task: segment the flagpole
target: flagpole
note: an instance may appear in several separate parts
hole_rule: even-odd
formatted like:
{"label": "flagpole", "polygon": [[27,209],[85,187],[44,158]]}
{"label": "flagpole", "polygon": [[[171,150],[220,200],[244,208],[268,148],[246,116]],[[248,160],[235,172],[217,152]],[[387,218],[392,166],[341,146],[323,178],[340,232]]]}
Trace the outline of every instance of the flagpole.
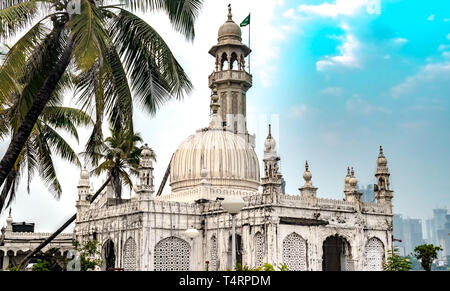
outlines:
{"label": "flagpole", "polygon": [[[251,50],[251,22],[250,20],[249,27],[249,47]],[[251,58],[251,54],[249,54],[249,74],[251,74],[251,65],[250,67],[251,63],[250,62]]]}

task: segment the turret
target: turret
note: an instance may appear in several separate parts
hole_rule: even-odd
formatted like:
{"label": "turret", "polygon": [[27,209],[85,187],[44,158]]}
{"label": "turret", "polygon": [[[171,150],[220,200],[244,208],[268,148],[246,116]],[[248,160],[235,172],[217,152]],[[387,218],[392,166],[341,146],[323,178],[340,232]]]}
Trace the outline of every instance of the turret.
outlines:
{"label": "turret", "polygon": [[229,8],[227,21],[220,27],[218,34],[218,43],[210,49],[209,53],[215,58],[215,70],[209,77],[209,87],[212,89],[217,88],[219,99],[220,108],[218,112],[227,129],[240,134],[247,135],[246,120],[246,93],[252,85],[252,76],[245,71],[245,58],[252,52],[242,41],[240,26],[232,20],[231,5]]}
{"label": "turret", "polygon": [[307,198],[314,198],[316,197],[317,189],[319,188],[314,187],[311,180],[312,180],[312,175],[310,171],[309,170],[309,166],[308,161],[306,161],[305,166],[305,171],[303,175],[303,178],[305,182],[303,186],[299,188],[302,197]]}
{"label": "turret", "polygon": [[81,211],[86,208],[89,207],[90,203],[88,200],[88,196],[90,195],[91,189],[90,191],[91,185],[90,187],[89,173],[85,166],[84,166],[80,173],[80,176],[77,187],[78,197],[76,204],[77,211]]}
{"label": "turret", "polygon": [[392,204],[393,192],[390,188],[390,175],[389,170],[387,165],[388,163],[386,158],[384,155],[382,145],[380,147],[379,155],[377,161],[377,169],[375,175],[377,182],[374,186],[375,197],[378,203],[386,206],[388,210],[392,212]]}
{"label": "turret", "polygon": [[154,181],[153,170],[154,170],[152,161],[153,153],[146,143],[142,148],[141,152],[140,161],[140,165],[138,170],[139,172],[139,183],[136,188],[136,191],[140,198],[148,198],[153,195],[154,191]]}
{"label": "turret", "polygon": [[271,133],[271,125],[269,125],[269,133],[265,141],[264,146],[264,156],[263,160],[264,164],[264,177],[262,178],[263,194],[273,193],[276,194],[281,194],[282,192],[281,186],[282,182],[282,175],[279,170],[279,164],[280,158],[278,155],[276,148],[276,142]]}
{"label": "turret", "polygon": [[355,173],[353,167],[351,170],[351,175],[349,180],[348,181],[348,187],[349,187],[347,191],[345,191],[345,200],[350,202],[357,203],[361,203],[362,201],[362,193],[358,191],[356,187],[358,182],[355,176]]}

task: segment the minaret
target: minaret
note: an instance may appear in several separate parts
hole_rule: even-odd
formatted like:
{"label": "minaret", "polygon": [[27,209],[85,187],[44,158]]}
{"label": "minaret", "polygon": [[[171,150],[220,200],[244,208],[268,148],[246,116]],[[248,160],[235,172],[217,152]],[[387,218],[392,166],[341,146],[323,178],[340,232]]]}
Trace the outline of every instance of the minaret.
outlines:
{"label": "minaret", "polygon": [[77,212],[78,211],[80,211],[89,207],[90,203],[88,200],[88,196],[90,195],[90,187],[89,173],[86,168],[86,166],[84,166],[80,173],[80,177],[77,188],[78,190],[78,199],[76,203]]}
{"label": "minaret", "polygon": [[384,155],[382,146],[380,146],[380,150],[379,155],[377,161],[377,169],[375,175],[377,182],[374,186],[375,197],[378,203],[385,205],[392,211],[392,204],[393,192],[390,188],[390,175],[389,170],[387,166],[387,160]]}
{"label": "minaret", "polygon": [[279,164],[280,158],[277,153],[276,148],[276,143],[271,134],[271,125],[269,125],[269,133],[265,141],[264,146],[264,156],[263,160],[264,164],[264,177],[262,178],[263,194],[281,194],[282,192],[281,183],[282,185],[282,175],[279,171]]}
{"label": "minaret", "polygon": [[13,219],[11,214],[12,210],[11,207],[9,211],[9,216],[7,217],[6,222],[7,224],[5,229],[6,233],[11,233],[12,231],[12,227]]}
{"label": "minaret", "polygon": [[310,171],[309,170],[309,165],[307,161],[306,162],[305,167],[305,171],[303,175],[303,179],[305,180],[305,184],[301,187],[299,189],[301,193],[301,196],[305,198],[314,198],[316,197],[317,189],[319,188],[314,187],[311,181],[312,179],[312,175]]}
{"label": "minaret", "polygon": [[361,203],[362,201],[362,193],[357,191],[356,187],[358,182],[355,176],[355,173],[353,167],[351,170],[351,175],[349,181],[349,187],[348,191],[345,192],[345,196],[346,200],[347,201],[355,203]]}
{"label": "minaret", "polygon": [[136,191],[140,198],[148,198],[153,195],[154,191],[154,186],[153,181],[154,179],[153,174],[152,155],[152,151],[146,143],[142,148],[140,159],[140,165],[138,170],[139,174],[139,184],[136,188]]}
{"label": "minaret", "polygon": [[239,26],[232,20],[231,6],[228,9],[228,19],[220,28],[218,34],[218,43],[210,49],[209,53],[215,58],[215,70],[209,77],[209,87],[212,89],[216,88],[218,92],[220,106],[219,115],[225,124],[227,129],[240,134],[247,135],[246,120],[246,93],[252,85],[252,76],[245,71],[245,59],[251,52],[250,48],[242,43],[241,30]]}
{"label": "minaret", "polygon": [[351,178],[350,167],[347,167],[347,174],[345,178],[344,187],[344,193],[346,197],[347,195],[347,194],[350,190],[350,180]]}

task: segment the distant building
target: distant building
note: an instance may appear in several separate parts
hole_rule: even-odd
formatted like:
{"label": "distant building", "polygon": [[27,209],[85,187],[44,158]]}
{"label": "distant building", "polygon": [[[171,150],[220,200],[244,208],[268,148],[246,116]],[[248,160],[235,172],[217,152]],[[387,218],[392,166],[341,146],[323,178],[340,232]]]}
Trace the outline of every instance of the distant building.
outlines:
{"label": "distant building", "polygon": [[411,254],[414,250],[415,247],[424,243],[422,227],[422,223],[421,219],[404,218],[400,215],[394,215],[393,224],[394,222],[394,238],[402,242],[397,241],[393,244],[398,247],[401,255],[405,256]]}
{"label": "distant building", "polygon": [[376,201],[375,198],[375,193],[373,188],[373,184],[369,184],[365,189],[363,185],[362,187],[358,189],[363,195],[362,196],[362,201],[368,203],[372,203]]}
{"label": "distant building", "polygon": [[[19,222],[21,223],[12,222],[11,211],[6,221],[6,227],[1,229],[0,242],[0,270],[6,270],[9,264],[18,265],[25,256],[52,234],[48,233],[34,233],[34,223]],[[73,247],[72,242],[73,238],[73,234],[63,233],[59,235],[49,244],[42,250],[44,252],[50,249],[55,248],[59,249],[60,255],[74,248]]]}

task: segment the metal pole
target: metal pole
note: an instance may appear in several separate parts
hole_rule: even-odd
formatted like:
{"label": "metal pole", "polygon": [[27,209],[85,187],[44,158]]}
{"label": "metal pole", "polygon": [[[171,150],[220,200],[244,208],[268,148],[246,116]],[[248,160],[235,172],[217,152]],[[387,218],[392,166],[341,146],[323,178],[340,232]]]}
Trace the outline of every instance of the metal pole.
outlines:
{"label": "metal pole", "polygon": [[236,237],[235,230],[235,215],[232,215],[232,270],[236,269],[235,268],[236,262],[236,250],[235,235]]}
{"label": "metal pole", "polygon": [[[251,50],[251,22],[250,20],[249,27],[249,47]],[[251,74],[251,52],[249,55],[249,74]]]}

